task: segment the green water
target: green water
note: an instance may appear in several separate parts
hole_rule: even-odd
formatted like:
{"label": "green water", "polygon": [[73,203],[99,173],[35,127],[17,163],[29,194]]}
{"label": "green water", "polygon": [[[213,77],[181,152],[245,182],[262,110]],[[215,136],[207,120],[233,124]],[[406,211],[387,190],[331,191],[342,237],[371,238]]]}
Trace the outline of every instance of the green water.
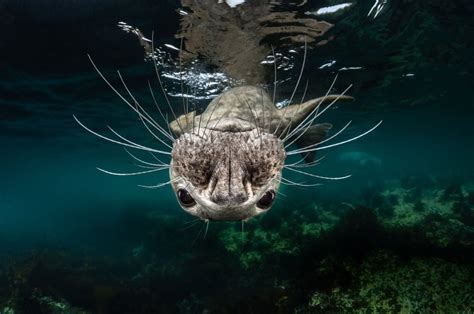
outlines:
{"label": "green water", "polygon": [[[282,186],[275,205],[269,212],[246,223],[243,230],[240,223],[211,222],[206,234],[205,225],[182,211],[170,186],[151,191],[137,185],[168,181],[168,173],[130,178],[114,177],[97,171],[96,166],[118,171],[135,170],[134,163],[121,147],[102,141],[82,129],[73,119],[73,114],[93,129],[107,133],[107,125],[143,144],[161,148],[128,107],[102,82],[87,58],[88,52],[115,85],[120,83],[115,71],[120,69],[133,93],[158,117],[149,96],[147,80],[157,83],[152,62],[143,60],[143,51],[134,37],[116,27],[122,20],[154,36],[160,49],[166,44],[180,45],[173,36],[179,26],[176,1],[71,2],[37,1],[0,1],[0,170],[0,313],[186,313],[453,312],[469,312],[474,310],[474,166],[473,50],[474,28],[471,17],[474,7],[469,1],[387,1],[377,18],[367,15],[374,3],[358,3],[334,21],[333,42],[309,51],[302,79],[309,79],[307,99],[322,96],[338,72],[334,92],[341,92],[352,82],[350,93],[357,100],[337,105],[319,120],[333,123],[336,130],[353,120],[345,138],[360,134],[382,119],[382,125],[373,133],[357,141],[329,150],[323,163],[309,170],[313,174],[353,177],[342,181],[323,181],[284,172],[284,176],[298,182],[325,184],[313,187]],[[301,50],[290,59],[295,68],[279,71],[278,101],[290,98],[304,56]],[[322,1],[298,6],[299,14],[336,3]],[[170,93],[179,91],[181,85],[172,79],[164,78]],[[190,99],[193,104],[203,109],[210,99]],[[155,84],[158,101],[170,115],[163,96]],[[213,73],[216,69],[199,64],[200,73]],[[181,98],[171,97],[174,108],[181,108]],[[362,67],[354,70],[337,71],[344,67]],[[335,60],[331,67],[320,67]],[[169,64],[162,72],[173,70]]]}

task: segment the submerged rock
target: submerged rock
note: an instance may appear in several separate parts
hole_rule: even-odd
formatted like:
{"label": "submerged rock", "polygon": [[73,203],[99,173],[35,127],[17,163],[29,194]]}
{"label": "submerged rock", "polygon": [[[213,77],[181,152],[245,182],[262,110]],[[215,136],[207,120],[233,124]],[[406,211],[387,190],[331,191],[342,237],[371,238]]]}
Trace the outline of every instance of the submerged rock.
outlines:
{"label": "submerged rock", "polygon": [[350,262],[346,267],[350,274],[352,283],[347,287],[335,287],[329,290],[316,290],[311,294],[307,305],[300,309],[300,312],[352,312],[356,309],[369,312],[410,313],[415,313],[428,311],[446,313],[471,311],[474,307],[474,283],[469,279],[474,275],[472,265],[461,265],[436,258],[423,258],[417,257],[406,260],[386,251],[380,251],[372,254],[363,261],[360,265],[354,261]]}
{"label": "submerged rock", "polygon": [[[474,248],[474,214],[472,208],[464,199],[464,195],[469,194],[463,190],[469,188],[458,185],[451,185],[444,189],[433,184],[421,190],[417,187],[407,188],[400,186],[394,186],[385,190],[382,194],[387,203],[391,201],[394,214],[392,216],[382,215],[378,217],[380,222],[388,232],[393,231],[399,231],[410,232],[418,235],[418,241],[425,240],[426,244],[432,245],[443,248],[456,246],[467,248]],[[392,201],[396,198],[396,202]]]}

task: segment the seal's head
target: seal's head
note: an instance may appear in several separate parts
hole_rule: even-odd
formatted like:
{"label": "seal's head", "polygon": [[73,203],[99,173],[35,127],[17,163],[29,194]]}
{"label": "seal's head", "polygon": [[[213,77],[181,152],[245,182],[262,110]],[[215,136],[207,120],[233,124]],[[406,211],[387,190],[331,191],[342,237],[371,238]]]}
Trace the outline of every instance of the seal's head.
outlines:
{"label": "seal's head", "polygon": [[285,158],[285,151],[282,141],[276,136],[270,133],[263,133],[256,130],[240,132],[225,132],[213,130],[201,133],[185,133],[177,139],[173,146],[170,173],[172,185],[181,206],[186,212],[205,220],[245,220],[264,212],[272,206],[280,180]]}

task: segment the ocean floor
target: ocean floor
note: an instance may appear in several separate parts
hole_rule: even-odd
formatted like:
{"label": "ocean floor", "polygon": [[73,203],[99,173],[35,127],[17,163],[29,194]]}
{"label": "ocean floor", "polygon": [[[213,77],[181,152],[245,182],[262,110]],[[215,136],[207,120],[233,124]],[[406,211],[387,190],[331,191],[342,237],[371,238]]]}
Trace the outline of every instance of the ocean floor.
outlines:
{"label": "ocean floor", "polygon": [[246,224],[243,229],[237,223],[213,223],[205,236],[203,223],[196,221],[183,224],[182,217],[166,216],[151,210],[143,215],[133,214],[126,220],[132,236],[127,250],[111,255],[52,249],[37,250],[19,258],[11,257],[0,274],[0,313],[259,313],[271,311],[276,313],[363,312],[468,312],[474,309],[474,183],[466,181],[457,182],[425,177],[407,177],[402,180],[387,182],[383,187],[363,190],[353,202],[336,203],[325,201],[302,205],[278,207],[275,211]]}

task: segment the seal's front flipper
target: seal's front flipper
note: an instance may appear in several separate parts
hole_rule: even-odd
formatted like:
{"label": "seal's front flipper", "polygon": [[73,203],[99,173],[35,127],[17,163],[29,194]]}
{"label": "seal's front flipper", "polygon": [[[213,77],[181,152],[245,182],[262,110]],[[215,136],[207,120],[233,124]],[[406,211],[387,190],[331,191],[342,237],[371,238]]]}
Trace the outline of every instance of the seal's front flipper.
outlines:
{"label": "seal's front flipper", "polygon": [[[277,122],[272,124],[271,130],[276,130],[281,132],[276,135],[280,135],[285,129],[289,124],[294,128],[304,121],[310,115],[315,113],[315,111],[319,109],[322,110],[326,107],[333,104],[337,101],[342,100],[346,101],[349,100],[354,100],[354,98],[350,96],[342,95],[327,95],[327,96],[316,98],[305,102],[301,104],[290,105],[282,108],[278,109],[275,115],[280,119],[273,119]],[[284,127],[279,128],[280,124]]]}
{"label": "seal's front flipper", "polygon": [[[310,126],[303,136],[300,137],[295,143],[298,148],[304,148],[310,145],[314,145],[315,146],[323,140],[327,135],[328,131],[332,128],[332,124],[328,123],[323,123],[321,124],[317,124]],[[311,152],[301,153],[304,159],[307,163],[311,162],[315,160],[316,152]]]}

